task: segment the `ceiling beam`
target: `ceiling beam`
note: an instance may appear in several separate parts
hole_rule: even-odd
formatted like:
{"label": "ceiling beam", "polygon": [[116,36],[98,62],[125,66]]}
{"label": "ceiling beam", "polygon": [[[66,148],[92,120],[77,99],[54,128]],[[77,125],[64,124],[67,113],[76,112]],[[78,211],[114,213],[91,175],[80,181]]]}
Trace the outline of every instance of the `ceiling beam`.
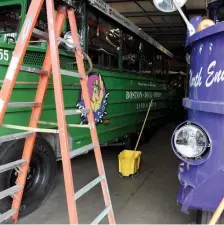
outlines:
{"label": "ceiling beam", "polygon": [[162,32],[156,32],[158,33],[152,32],[146,32],[148,35],[153,36],[158,36],[162,35],[171,36],[175,35],[180,36],[178,35],[183,36],[185,37],[186,36],[185,32],[168,32],[170,33]]}
{"label": "ceiling beam", "polygon": [[[105,0],[106,3],[118,3],[129,2],[133,2],[136,0]],[[148,0],[140,0],[143,1],[150,1]]]}
{"label": "ceiling beam", "polygon": [[188,15],[206,15],[206,9],[187,9]]}
{"label": "ceiling beam", "polygon": [[138,27],[143,28],[144,31],[148,30],[145,28],[161,28],[172,27],[170,28],[175,27],[182,27],[186,26],[182,23],[155,23],[153,24],[150,23],[146,24],[136,24]]}
{"label": "ceiling beam", "polygon": [[163,13],[159,11],[147,11],[145,12],[129,12],[121,13],[123,16],[128,17],[141,17],[156,16],[179,16],[179,14],[175,12],[173,13]]}

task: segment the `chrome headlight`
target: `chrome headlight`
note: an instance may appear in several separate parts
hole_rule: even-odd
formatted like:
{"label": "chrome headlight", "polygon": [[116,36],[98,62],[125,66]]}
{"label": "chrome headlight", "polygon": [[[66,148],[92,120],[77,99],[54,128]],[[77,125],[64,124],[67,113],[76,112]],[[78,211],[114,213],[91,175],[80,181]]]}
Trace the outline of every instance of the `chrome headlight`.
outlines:
{"label": "chrome headlight", "polygon": [[208,148],[210,144],[207,136],[205,132],[199,127],[193,124],[186,124],[175,131],[173,138],[173,144],[177,153],[181,155],[182,157],[187,158],[194,159],[199,157],[203,155]]}
{"label": "chrome headlight", "polygon": [[70,50],[73,50],[74,48],[74,44],[72,36],[71,31],[67,32],[64,36],[65,41],[66,39],[66,43],[65,43],[67,48]]}

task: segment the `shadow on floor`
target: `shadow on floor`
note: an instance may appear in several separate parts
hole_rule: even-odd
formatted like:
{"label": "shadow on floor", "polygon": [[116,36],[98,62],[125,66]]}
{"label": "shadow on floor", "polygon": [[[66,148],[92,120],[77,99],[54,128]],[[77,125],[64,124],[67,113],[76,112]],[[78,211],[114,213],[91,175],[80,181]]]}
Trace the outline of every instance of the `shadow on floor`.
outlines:
{"label": "shadow on floor", "polygon": [[[177,168],[179,161],[171,150],[170,141],[170,137],[176,125],[169,124],[159,130],[151,139],[149,143],[144,145],[139,148],[142,152],[142,161],[140,173],[136,178],[121,178],[118,173],[118,155],[121,149],[117,148],[106,148],[102,149],[105,168],[106,172],[114,210],[116,218],[118,224],[184,224],[195,221],[195,214],[186,215],[180,212],[180,207],[176,203],[176,197],[179,185],[177,177]],[[20,223],[27,224],[63,224],[68,223],[67,209],[64,188],[61,163],[58,163],[58,173],[56,185],[49,199],[44,205],[35,212],[27,217],[20,220]],[[102,195],[100,187],[96,186],[94,189],[78,200],[78,210],[80,223],[90,223],[104,208]],[[75,189],[78,190],[92,180],[97,177],[97,172],[93,153],[89,153],[72,160],[72,165],[75,178]],[[108,223],[107,218],[102,223]]]}

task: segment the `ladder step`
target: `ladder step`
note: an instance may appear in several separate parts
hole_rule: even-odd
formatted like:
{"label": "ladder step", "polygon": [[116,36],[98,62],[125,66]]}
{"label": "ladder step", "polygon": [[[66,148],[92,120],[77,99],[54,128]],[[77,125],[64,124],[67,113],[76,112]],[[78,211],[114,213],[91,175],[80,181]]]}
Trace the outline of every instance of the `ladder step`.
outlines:
{"label": "ladder step", "polygon": [[[80,124],[67,124],[68,127],[79,128],[90,128],[90,125]],[[46,125],[50,125],[58,127],[58,123],[54,122],[42,121],[37,121],[38,124]]]}
{"label": "ladder step", "polygon": [[35,28],[33,30],[33,35],[34,37],[48,41],[49,40],[49,36],[48,33],[42,31]]}
{"label": "ladder step", "polygon": [[96,147],[100,145],[96,143],[92,143],[92,144],[87,145],[77,149],[70,152],[70,158],[73,158],[84,153],[88,153],[89,151],[94,149]]}
{"label": "ladder step", "polygon": [[17,125],[6,124],[2,124],[2,128],[3,127],[11,129],[23,130],[28,131],[34,132],[47,133],[59,133],[59,131],[54,129],[49,129],[39,128],[35,128],[23,126]]}
{"label": "ladder step", "polygon": [[37,132],[33,132],[29,131],[31,132],[25,132],[14,134],[7,135],[3,136],[0,136],[0,143],[6,142],[8,141],[21,139],[31,136],[32,136]]}
{"label": "ladder step", "polygon": [[[45,71],[40,69],[29,67],[21,66],[20,69],[20,71],[29,72],[29,73],[42,74],[49,75],[48,71]],[[79,78],[84,78],[85,76],[81,74],[74,72],[65,70],[61,70],[61,75],[69,76]]]}
{"label": "ladder step", "polygon": [[[49,34],[40,30],[36,29],[35,27],[33,31],[33,36],[37,38],[42,39],[48,41],[49,41]],[[60,44],[60,42],[62,42],[68,45],[71,45],[71,42],[66,41],[64,38],[59,37],[57,38]],[[75,46],[77,45],[73,44],[73,48],[77,47]]]}
{"label": "ladder step", "polygon": [[86,114],[88,114],[90,111],[90,109],[84,109],[86,108],[82,109],[79,109],[65,110],[65,114],[66,116],[71,115]]}
{"label": "ladder step", "polygon": [[46,71],[39,69],[30,67],[22,66],[20,67],[20,71],[29,72],[29,73],[42,74],[49,75],[48,71]]}
{"label": "ladder step", "polygon": [[95,179],[91,182],[78,191],[75,195],[75,200],[79,199],[79,198],[89,191],[98,184],[104,179],[106,178],[105,175],[101,175],[103,176],[100,176]]}
{"label": "ladder step", "polygon": [[65,70],[61,70],[61,75],[64,75],[78,78],[84,78],[85,76],[79,73],[69,71]]}
{"label": "ladder step", "polygon": [[111,205],[109,206],[100,213],[94,220],[91,224],[99,224],[108,213],[112,210],[112,206]]}
{"label": "ladder step", "polygon": [[8,105],[8,107],[29,107],[40,106],[41,104],[42,103],[32,102],[10,102]]}
{"label": "ladder step", "polygon": [[3,165],[0,166],[0,173],[2,173],[15,168],[27,163],[27,161],[22,159],[17,161],[16,161]]}
{"label": "ladder step", "polygon": [[1,192],[0,193],[0,200],[5,198],[6,197],[10,196],[23,189],[24,188],[20,185],[16,185],[12,187]]}
{"label": "ladder step", "polygon": [[2,223],[7,220],[16,213],[16,210],[15,209],[11,209],[5,213],[1,214],[0,215],[0,223]]}

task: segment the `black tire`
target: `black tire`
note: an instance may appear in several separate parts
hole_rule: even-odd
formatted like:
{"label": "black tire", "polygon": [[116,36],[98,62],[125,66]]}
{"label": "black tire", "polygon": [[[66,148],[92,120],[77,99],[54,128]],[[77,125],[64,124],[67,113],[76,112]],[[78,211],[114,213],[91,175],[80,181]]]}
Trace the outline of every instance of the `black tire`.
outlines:
{"label": "black tire", "polygon": [[[37,137],[35,142],[34,149],[31,161],[30,167],[30,171],[28,175],[20,210],[20,218],[25,216],[33,212],[45,202],[49,196],[53,188],[55,182],[56,176],[57,167],[56,158],[54,152],[52,148],[43,138]],[[20,159],[23,151],[24,143],[25,139],[5,143],[0,146],[0,166]],[[10,187],[15,185],[17,175],[15,170],[11,170],[0,174],[0,192]],[[0,201],[0,213],[3,213],[10,209],[12,200],[11,196]]]}
{"label": "black tire", "polygon": [[[213,215],[213,213],[211,212],[202,211],[198,211],[197,214],[197,224],[209,224],[210,221]],[[224,224],[224,218],[223,216],[218,220],[217,224]]]}
{"label": "black tire", "polygon": [[135,147],[137,141],[138,135],[137,137],[137,133],[131,133],[133,134],[129,134],[129,135],[124,141],[123,149],[128,150],[133,150]]}

